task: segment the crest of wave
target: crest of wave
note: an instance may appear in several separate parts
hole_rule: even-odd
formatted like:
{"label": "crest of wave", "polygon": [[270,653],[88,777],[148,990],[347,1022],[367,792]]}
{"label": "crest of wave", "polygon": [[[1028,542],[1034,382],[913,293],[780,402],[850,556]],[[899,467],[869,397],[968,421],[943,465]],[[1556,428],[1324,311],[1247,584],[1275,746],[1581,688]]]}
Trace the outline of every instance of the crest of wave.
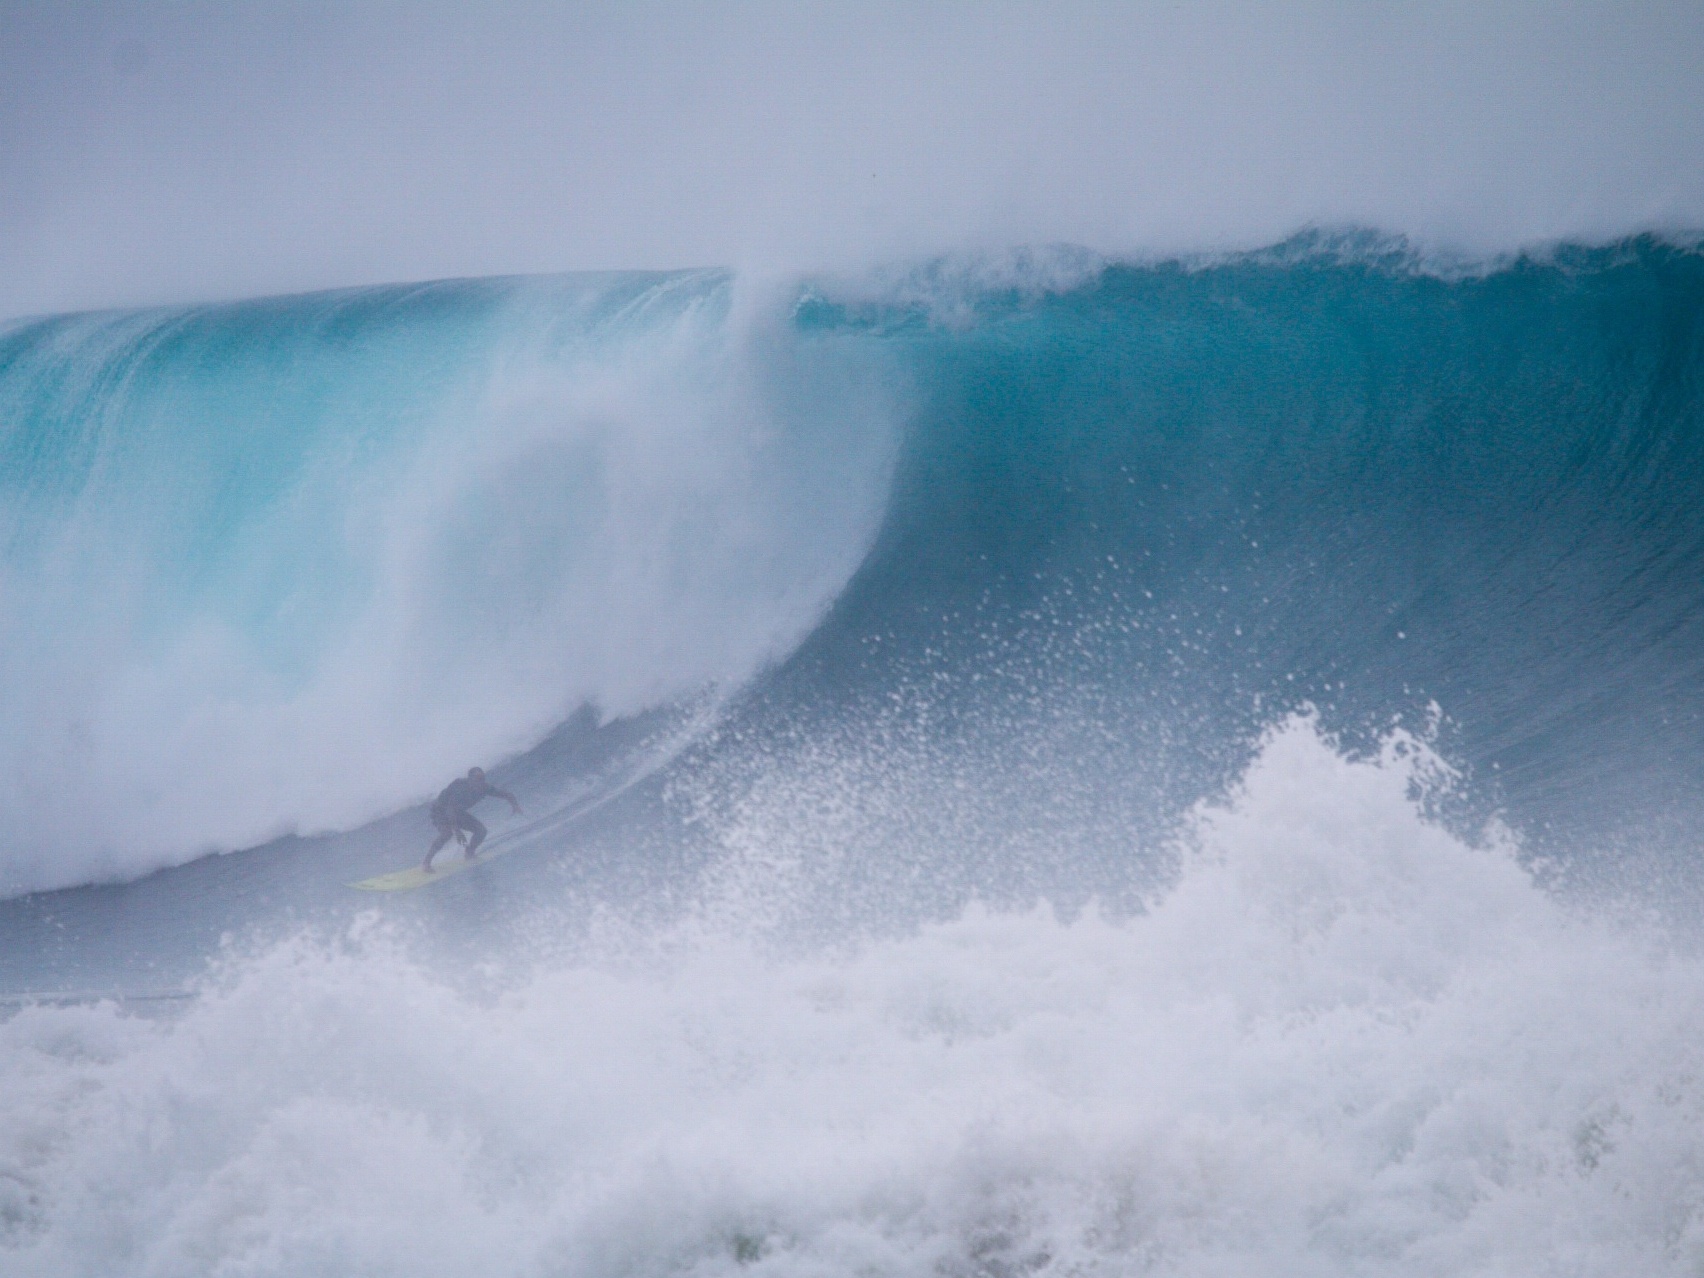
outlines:
{"label": "crest of wave", "polygon": [[802,1275],[1237,1274],[1688,1274],[1704,1263],[1704,1091],[1699,1056],[1704,967],[1622,927],[1578,916],[1536,886],[1504,836],[1466,843],[1424,817],[1442,767],[1420,742],[1396,734],[1376,757],[1348,758],[1303,718],[1277,727],[1232,792],[1197,809],[1176,885],[1134,919],[972,909],[951,921],[849,950],[779,958],[726,929],[594,945],[592,957],[446,984],[371,925],[329,944],[299,940],[216,972],[181,1019],[151,1022],[108,1007],[24,1010],[0,1027],[0,1254],[12,1274]]}

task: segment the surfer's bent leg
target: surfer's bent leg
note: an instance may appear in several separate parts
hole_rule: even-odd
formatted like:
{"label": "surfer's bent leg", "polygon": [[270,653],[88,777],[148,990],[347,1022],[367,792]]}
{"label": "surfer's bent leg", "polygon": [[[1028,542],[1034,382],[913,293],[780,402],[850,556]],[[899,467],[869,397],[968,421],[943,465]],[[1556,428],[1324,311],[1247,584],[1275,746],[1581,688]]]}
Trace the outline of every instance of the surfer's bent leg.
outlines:
{"label": "surfer's bent leg", "polygon": [[459,814],[457,819],[459,827],[471,835],[464,854],[467,859],[472,859],[486,836],[487,832],[486,827],[470,814]]}
{"label": "surfer's bent leg", "polygon": [[433,860],[437,854],[453,836],[455,832],[454,825],[445,815],[433,811],[431,818],[437,834],[426,855],[423,868],[430,873]]}

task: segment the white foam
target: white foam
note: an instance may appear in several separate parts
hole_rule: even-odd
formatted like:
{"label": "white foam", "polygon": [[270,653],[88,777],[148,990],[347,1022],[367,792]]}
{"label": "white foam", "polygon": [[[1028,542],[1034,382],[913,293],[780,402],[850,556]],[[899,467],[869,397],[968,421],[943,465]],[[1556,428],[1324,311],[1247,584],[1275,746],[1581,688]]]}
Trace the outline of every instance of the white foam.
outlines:
{"label": "white foam", "polygon": [[1641,937],[1572,915],[1534,886],[1496,833],[1475,847],[1426,822],[1419,809],[1437,761],[1400,736],[1377,759],[1349,760],[1302,720],[1276,730],[1237,790],[1200,810],[1177,887],[1132,921],[976,910],[904,938],[790,958],[706,924],[658,944],[601,943],[580,960],[444,983],[371,924],[330,945],[298,941],[229,966],[179,1019],[131,1019],[110,1008],[28,1009],[0,1026],[0,1266],[14,1274],[811,1274],[1680,1275],[1704,1264],[1704,1074],[1699,1057],[1704,968]]}
{"label": "white foam", "polygon": [[[180,503],[215,521],[221,495],[201,485],[191,424],[153,424],[148,446],[193,459],[90,485],[55,536],[66,547],[31,579],[0,583],[0,597],[18,604],[3,632],[0,693],[10,706],[0,749],[0,797],[10,836],[0,850],[0,895],[138,875],[213,850],[256,844],[284,832],[346,828],[429,795],[450,778],[530,746],[582,703],[625,714],[715,682],[736,683],[799,641],[860,562],[883,509],[898,425],[893,392],[867,358],[842,358],[797,337],[775,306],[735,285],[685,276],[662,281],[589,337],[572,329],[576,308],[597,302],[598,288],[554,281],[512,284],[489,362],[472,339],[458,385],[423,425],[379,423],[407,440],[372,443],[363,420],[342,423],[256,523],[242,578],[188,603],[165,596],[185,534],[155,535],[159,509]],[[334,588],[345,590],[344,615],[319,627],[305,657],[282,663],[268,646],[291,633],[291,608],[319,609]],[[244,617],[244,600],[259,591],[276,617],[257,628]],[[341,555],[355,582],[321,579]]]}

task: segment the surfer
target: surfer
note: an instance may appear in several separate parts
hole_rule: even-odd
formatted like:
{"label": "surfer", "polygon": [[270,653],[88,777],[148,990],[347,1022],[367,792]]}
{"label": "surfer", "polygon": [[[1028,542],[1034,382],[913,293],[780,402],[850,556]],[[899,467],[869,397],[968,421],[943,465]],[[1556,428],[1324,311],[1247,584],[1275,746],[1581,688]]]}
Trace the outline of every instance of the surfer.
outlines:
{"label": "surfer", "polygon": [[521,808],[513,795],[490,784],[481,768],[473,767],[465,777],[454,780],[441,792],[430,809],[430,819],[437,833],[425,858],[422,870],[432,874],[432,862],[436,855],[452,837],[465,844],[465,858],[472,860],[487,834],[485,826],[471,815],[470,808],[485,798],[495,797],[507,800],[516,815],[521,815]]}

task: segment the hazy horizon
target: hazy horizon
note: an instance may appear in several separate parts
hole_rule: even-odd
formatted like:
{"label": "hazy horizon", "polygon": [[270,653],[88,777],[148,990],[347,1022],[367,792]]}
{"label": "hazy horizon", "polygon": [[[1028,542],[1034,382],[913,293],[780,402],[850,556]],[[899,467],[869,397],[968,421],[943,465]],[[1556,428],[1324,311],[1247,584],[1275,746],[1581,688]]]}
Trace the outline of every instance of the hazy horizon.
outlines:
{"label": "hazy horizon", "polygon": [[1475,255],[1551,241],[1703,227],[1704,12],[1692,5],[1508,4],[1489,14],[1467,4],[1121,6],[660,4],[503,7],[476,13],[395,5],[51,5],[3,0],[0,24],[0,316],[231,297],[450,276],[707,265],[773,270],[850,266],[954,250],[1069,241],[1111,254],[1254,246],[1317,224],[1367,226]]}

